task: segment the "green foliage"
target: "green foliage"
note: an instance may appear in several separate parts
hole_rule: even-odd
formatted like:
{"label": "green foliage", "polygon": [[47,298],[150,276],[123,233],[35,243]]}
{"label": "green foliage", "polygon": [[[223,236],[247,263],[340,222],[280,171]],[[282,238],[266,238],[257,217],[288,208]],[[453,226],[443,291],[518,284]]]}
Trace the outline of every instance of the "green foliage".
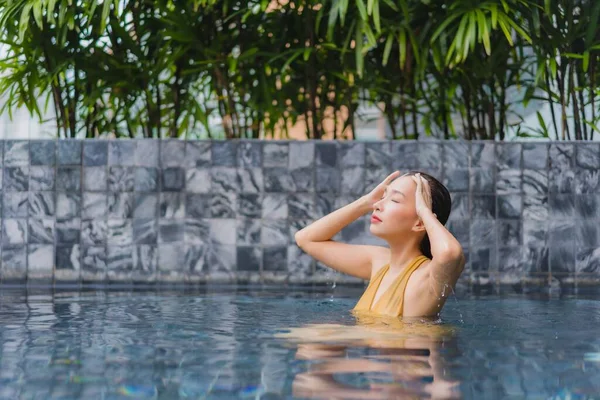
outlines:
{"label": "green foliage", "polygon": [[[538,112],[539,132],[529,132],[518,126],[517,135],[550,137],[553,131],[557,139],[592,139],[598,122],[598,71],[600,3],[589,0],[504,0],[435,2],[426,0],[246,0],[133,1],[129,0],[80,1],[72,0],[0,0],[0,42],[6,54],[0,61],[0,89],[7,99],[2,110],[8,112],[23,106],[40,119],[52,103],[59,137],[94,137],[108,133],[120,137],[257,138],[261,136],[286,135],[289,126],[302,122],[307,138],[320,138],[327,134],[352,138],[361,103],[374,105],[382,110],[395,138],[417,138],[423,134],[454,138],[503,140],[514,121],[520,121],[519,106],[534,101],[552,105],[552,121],[544,121]],[[509,93],[525,93],[521,101],[514,103]]]}

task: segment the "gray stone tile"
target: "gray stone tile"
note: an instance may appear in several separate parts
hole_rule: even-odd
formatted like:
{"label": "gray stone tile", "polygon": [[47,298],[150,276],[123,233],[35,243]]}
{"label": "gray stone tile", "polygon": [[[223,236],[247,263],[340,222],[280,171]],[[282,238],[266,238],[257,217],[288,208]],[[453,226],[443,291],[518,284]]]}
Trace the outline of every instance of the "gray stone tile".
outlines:
{"label": "gray stone tile", "polygon": [[598,215],[600,215],[600,195],[590,194],[583,195],[579,195],[575,196],[574,204],[575,208],[575,217],[579,219],[597,218]]}
{"label": "gray stone tile", "polygon": [[496,264],[496,253],[494,248],[488,247],[473,247],[470,252],[470,263],[472,272],[487,272],[491,271],[495,268]]}
{"label": "gray stone tile", "polygon": [[79,191],[81,190],[81,167],[63,167],[61,166],[57,168],[56,185],[56,191],[66,191],[68,192]]}
{"label": "gray stone tile", "polygon": [[522,193],[522,179],[523,181],[521,170],[505,169],[497,171],[496,193],[500,195]]}
{"label": "gray stone tile", "polygon": [[527,276],[526,265],[523,261],[523,252],[521,247],[517,246],[498,249],[498,261],[499,283],[506,284],[518,284]]}
{"label": "gray stone tile", "polygon": [[30,218],[28,221],[28,242],[31,244],[55,244],[55,220],[48,218]]}
{"label": "gray stone tile", "polygon": [[353,244],[360,244],[364,238],[366,234],[366,224],[363,219],[359,219],[352,222],[341,230],[340,234],[342,242]]}
{"label": "gray stone tile", "polygon": [[391,147],[389,142],[376,142],[372,143],[370,142],[365,144],[365,164],[367,168],[372,168],[391,169]]}
{"label": "gray stone tile", "polygon": [[314,199],[314,195],[306,193],[291,193],[288,197],[288,216],[293,219],[316,219],[317,217],[315,210]]}
{"label": "gray stone tile", "polygon": [[56,218],[69,218],[80,217],[81,213],[81,193],[64,193],[60,192],[56,194]]}
{"label": "gray stone tile", "polygon": [[550,143],[549,154],[550,168],[564,170],[573,168],[575,165],[575,148],[573,144],[565,143]]}
{"label": "gray stone tile", "polygon": [[574,217],[574,203],[575,197],[571,195],[557,194],[550,193],[549,198],[549,204],[550,218],[566,219],[570,219]]}
{"label": "gray stone tile", "polygon": [[236,243],[239,247],[239,245],[244,245],[248,246],[260,244],[261,240],[261,220],[257,219],[237,219],[236,223],[237,225],[236,229],[237,237]]}
{"label": "gray stone tile", "polygon": [[129,139],[117,139],[115,140],[110,140],[108,150],[108,165],[113,166],[135,166],[135,161],[136,141]]}
{"label": "gray stone tile", "polygon": [[395,141],[391,143],[391,151],[392,169],[405,171],[408,170],[414,170],[418,168],[419,164],[419,150],[417,141],[407,140],[403,140],[401,141]]}
{"label": "gray stone tile", "polygon": [[[81,267],[82,263],[81,256],[81,249],[79,245],[69,245],[67,246],[57,246],[55,249],[55,257],[56,257],[54,274],[55,280],[70,281],[78,281],[80,277]],[[104,254],[104,247],[102,250]]]}
{"label": "gray stone tile", "polygon": [[340,167],[344,168],[344,170],[348,170],[348,167],[363,167],[363,168],[351,168],[354,169],[364,169],[365,161],[365,156],[366,152],[365,148],[365,144],[361,143],[351,142],[338,142],[338,149],[340,160]]}
{"label": "gray stone tile", "polygon": [[449,191],[467,192],[469,189],[469,181],[470,183],[469,170],[467,169],[458,169],[450,168],[446,170],[445,169],[444,174],[443,183]]}
{"label": "gray stone tile", "polygon": [[2,261],[2,266],[1,273],[3,282],[9,282],[15,280],[19,281],[26,278],[27,270],[27,247],[22,245],[9,248],[3,248],[1,253]]}
{"label": "gray stone tile", "polygon": [[108,142],[101,140],[96,140],[92,141],[83,141],[83,165],[86,167],[91,167],[106,166],[108,163]]}
{"label": "gray stone tile", "polygon": [[158,245],[158,269],[159,277],[166,280],[183,280],[185,268],[184,266],[185,260],[184,245],[180,243],[170,243],[166,244],[162,244]]}
{"label": "gray stone tile", "polygon": [[263,271],[286,271],[288,262],[287,257],[287,246],[271,246],[263,248]]}
{"label": "gray stone tile", "polygon": [[54,245],[28,245],[27,276],[28,280],[45,279],[53,279],[54,261]]}
{"label": "gray stone tile", "polygon": [[54,192],[29,192],[28,206],[29,212],[29,217],[51,217],[55,215],[56,207],[56,203],[55,196]]}
{"label": "gray stone tile", "polygon": [[262,213],[262,209],[263,197],[261,194],[239,194],[237,198],[238,202],[237,209],[237,216],[248,218],[260,218]]}
{"label": "gray stone tile", "polygon": [[81,218],[70,218],[68,219],[56,219],[56,242],[59,244],[78,244],[81,239]]}
{"label": "gray stone tile", "polygon": [[523,157],[523,168],[531,170],[545,170],[548,165],[548,144],[544,143],[525,143],[522,145]]}
{"label": "gray stone tile", "polygon": [[299,169],[290,170],[289,172],[293,187],[294,192],[315,192],[315,170],[312,168],[297,168]]}
{"label": "gray stone tile", "polygon": [[386,178],[391,172],[390,170],[381,169],[377,168],[366,168],[365,171],[365,193],[369,192],[372,190]]}
{"label": "gray stone tile", "polygon": [[211,146],[211,140],[191,140],[185,142],[185,166],[188,168],[206,168],[210,167],[212,163]]}
{"label": "gray stone tile", "polygon": [[76,165],[80,166],[82,163],[82,141],[75,139],[68,139],[64,140],[62,139],[56,141],[56,160],[58,165]]}
{"label": "gray stone tile", "polygon": [[315,210],[318,216],[323,216],[329,214],[335,210],[335,206],[336,196],[330,193],[319,193],[315,195]]}
{"label": "gray stone tile", "polygon": [[469,195],[466,193],[451,193],[452,204],[452,208],[449,219],[453,220],[460,219],[469,219],[470,214]]}
{"label": "gray stone tile", "polygon": [[214,244],[209,248],[207,257],[208,263],[208,279],[212,282],[230,282],[234,280],[234,273],[237,263],[237,250],[235,245],[226,245]]}
{"label": "gray stone tile", "polygon": [[576,252],[576,274],[588,274],[593,276],[597,281],[597,278],[600,274],[600,248],[591,248],[587,249],[581,249]]}
{"label": "gray stone tile", "polygon": [[235,167],[237,164],[236,160],[237,156],[237,142],[229,141],[212,141],[211,151],[212,163],[213,166],[228,167]]}
{"label": "gray stone tile", "polygon": [[264,192],[282,192],[284,193],[294,191],[294,184],[291,176],[289,170],[278,168],[263,168],[264,188]]}
{"label": "gray stone tile", "polygon": [[287,168],[289,163],[289,150],[288,143],[266,142],[263,145],[263,167],[270,168],[272,167]]}
{"label": "gray stone tile", "polygon": [[349,167],[345,168],[341,174],[341,185],[340,189],[342,194],[348,194],[358,196],[364,195],[366,191],[365,190],[365,168],[362,166],[355,167]]}
{"label": "gray stone tile", "polygon": [[530,247],[546,247],[548,243],[549,237],[549,228],[547,220],[532,220],[526,219],[522,221],[523,235],[523,245]]}
{"label": "gray stone tile", "polygon": [[167,167],[162,170],[162,176],[161,180],[162,186],[162,191],[171,191],[176,192],[185,190],[186,175],[186,171],[182,168],[178,167]]}
{"label": "gray stone tile", "polygon": [[212,195],[206,194],[194,194],[186,193],[185,216],[188,218],[207,218],[211,216],[211,212],[210,207]]}
{"label": "gray stone tile", "polygon": [[261,237],[261,242],[263,246],[287,245],[289,241],[289,229],[287,221],[283,220],[265,220],[262,222]]}
{"label": "gray stone tile", "polygon": [[28,192],[4,192],[3,195],[2,216],[5,218],[24,218],[28,217],[28,207],[29,203],[28,198]]}
{"label": "gray stone tile", "polygon": [[105,219],[107,215],[108,211],[108,197],[106,193],[94,192],[83,192],[82,201],[82,218],[93,219]]}
{"label": "gray stone tile", "polygon": [[522,244],[521,220],[500,220],[496,222],[497,232],[498,247],[506,247],[517,246]]}
{"label": "gray stone tile", "polygon": [[211,217],[216,218],[236,218],[236,207],[238,194],[234,193],[217,193],[212,195],[210,201],[210,209]]}
{"label": "gray stone tile", "polygon": [[314,263],[313,258],[304,252],[296,245],[289,245],[287,251],[288,251],[287,256],[288,263],[287,268],[290,275],[290,282],[294,283],[304,282],[309,279],[313,272],[313,265]]}
{"label": "gray stone tile", "polygon": [[578,168],[596,170],[600,168],[600,144],[594,143],[584,142],[586,143],[578,143],[576,146],[576,165]]}
{"label": "gray stone tile", "polygon": [[233,168],[221,168],[217,167],[211,169],[211,191],[219,193],[233,193],[237,192],[238,184],[237,170]]}
{"label": "gray stone tile", "polygon": [[135,193],[134,198],[134,203],[133,218],[157,218],[159,214],[159,197],[157,193]]}
{"label": "gray stone tile", "polygon": [[583,169],[579,168],[575,170],[575,194],[594,193],[600,193],[600,169],[593,170],[587,169]]}
{"label": "gray stone tile", "polygon": [[143,244],[141,245],[133,246],[133,260],[132,281],[149,282],[154,281],[156,277],[155,274],[158,268],[158,246]]}
{"label": "gray stone tile", "polygon": [[56,157],[55,140],[32,140],[30,143],[30,159],[31,165],[35,165],[39,166],[44,165],[56,165]]}
{"label": "gray stone tile", "polygon": [[21,218],[22,219],[14,218],[3,218],[2,221],[2,245],[3,249],[9,247],[14,247],[28,243],[28,228],[27,219]]}
{"label": "gray stone tile", "polygon": [[549,230],[548,234],[549,242],[549,246],[552,247],[558,245],[569,242],[574,243],[575,241],[575,221],[571,220],[566,220],[552,219],[549,223]]}
{"label": "gray stone tile", "polygon": [[470,246],[469,245],[469,240],[470,224],[468,220],[464,219],[460,219],[456,220],[452,220],[447,222],[446,227],[459,242],[466,247]]}
{"label": "gray stone tile", "polygon": [[529,267],[529,274],[534,275],[540,273],[549,271],[549,252],[547,247],[523,247],[523,259],[527,260],[527,264]]}
{"label": "gray stone tile", "polygon": [[30,141],[26,140],[5,140],[4,143],[4,161],[3,163],[4,167],[24,167],[30,165]]}
{"label": "gray stone tile", "polygon": [[260,248],[247,246],[237,246],[236,250],[237,254],[237,270],[242,271],[259,272],[261,268],[262,262],[262,253]]}
{"label": "gray stone tile", "polygon": [[525,195],[523,201],[523,220],[529,220],[544,221],[548,219],[549,215],[548,195]]}
{"label": "gray stone tile", "polygon": [[316,172],[316,192],[339,193],[340,191],[340,173],[339,169],[330,167],[317,167]]}
{"label": "gray stone tile", "polygon": [[98,167],[87,167],[83,168],[83,191],[106,191],[108,187],[108,172],[107,167],[103,166]]}
{"label": "gray stone tile", "polygon": [[600,231],[598,227],[598,222],[591,220],[587,220],[585,221],[577,221],[575,225],[575,241],[577,249],[585,248],[600,247]]}
{"label": "gray stone tile", "polygon": [[210,229],[210,235],[212,242],[219,244],[230,245],[235,245],[237,236],[236,233],[236,219],[209,219]]}
{"label": "gray stone tile", "polygon": [[491,220],[479,219],[472,219],[470,229],[471,246],[476,247],[492,247],[496,246],[496,236],[495,221]]}
{"label": "gray stone tile", "polygon": [[541,170],[523,169],[523,192],[527,195],[542,195],[548,193],[549,181],[548,174],[546,170]]}
{"label": "gray stone tile", "polygon": [[262,143],[253,141],[244,141],[237,144],[237,162],[240,167],[262,167]]}
{"label": "gray stone tile", "polygon": [[558,243],[549,248],[549,262],[550,270],[553,275],[561,278],[565,275],[571,274],[575,272],[575,251],[573,242],[566,242],[562,243]]}
{"label": "gray stone tile", "polygon": [[157,244],[158,240],[158,220],[154,218],[135,218],[132,223],[133,239],[134,244],[149,244],[147,245]]}
{"label": "gray stone tile", "polygon": [[200,244],[210,244],[211,240],[211,234],[210,232],[211,224],[209,219],[193,219],[189,218],[185,220],[184,237],[185,243]]}
{"label": "gray stone tile", "polygon": [[133,220],[129,219],[108,219],[107,224],[107,242],[109,246],[114,246],[129,245],[133,243]]}
{"label": "gray stone tile", "polygon": [[237,170],[237,189],[239,193],[258,193],[262,192],[264,188],[263,175],[263,170],[259,168],[251,168],[243,169],[241,168]]}
{"label": "gray stone tile", "polygon": [[571,169],[572,170],[564,170],[557,168],[552,168],[549,172],[549,192],[556,193],[575,193],[575,171]]}
{"label": "gray stone tile", "polygon": [[288,166],[290,170],[302,169],[307,168],[313,168],[315,164],[315,146],[314,142],[297,141],[289,142]]}
{"label": "gray stone tile", "polygon": [[186,175],[186,179],[185,186],[187,192],[192,193],[209,193],[211,189],[211,179],[210,170],[206,168],[193,168],[185,171]]}
{"label": "gray stone tile", "polygon": [[[54,167],[44,166],[37,167],[30,167],[29,175],[29,191],[51,191],[55,189],[55,177],[56,175]],[[0,169],[0,173],[2,172]]]}
{"label": "gray stone tile", "polygon": [[480,219],[495,219],[496,211],[495,196],[491,195],[471,195],[471,218]]}
{"label": "gray stone tile", "polygon": [[419,168],[427,168],[438,169],[442,167],[442,145],[439,143],[419,143]]}
{"label": "gray stone tile", "polygon": [[159,171],[157,168],[147,167],[138,167],[134,169],[134,190],[142,192],[155,192],[159,191]]}
{"label": "gray stone tile", "polygon": [[120,193],[108,193],[107,198],[108,214],[108,218],[119,219],[133,218],[134,200],[134,194],[131,192],[128,193],[122,192]]}
{"label": "gray stone tile", "polygon": [[3,191],[29,191],[29,167],[24,166],[22,167],[7,167],[3,168],[4,175],[3,178]]}
{"label": "gray stone tile", "polygon": [[495,183],[494,170],[490,169],[471,169],[469,173],[469,184],[471,187],[471,191],[477,193],[494,193],[496,188],[495,187]]}
{"label": "gray stone tile", "polygon": [[107,241],[108,233],[107,220],[87,219],[81,221],[81,244],[88,246],[95,246],[106,245]]}
{"label": "gray stone tile", "polygon": [[512,194],[508,195],[501,195],[497,196],[497,212],[498,218],[505,219],[517,219],[521,218],[522,206],[523,199],[522,195],[516,194]]}
{"label": "gray stone tile", "polygon": [[135,171],[134,167],[130,167],[110,166],[108,173],[108,190],[114,192],[130,192],[134,191],[134,171]]}
{"label": "gray stone tile", "polygon": [[83,246],[81,250],[81,278],[85,281],[91,281],[102,282],[106,279],[107,269],[107,250],[105,246]]}
{"label": "gray stone tile", "polygon": [[186,160],[186,142],[176,139],[170,139],[168,140],[162,140],[160,146],[160,165],[162,168],[171,167],[181,167],[182,160]]}
{"label": "gray stone tile", "polygon": [[187,244],[185,251],[185,260],[184,265],[187,272],[187,281],[199,281],[206,280],[206,278],[208,267],[208,246],[204,244]]}
{"label": "gray stone tile", "polygon": [[522,168],[522,144],[518,143],[496,143],[495,147],[496,151],[495,158],[496,156],[496,165],[499,170],[503,170],[507,169],[514,170],[518,170]]}
{"label": "gray stone tile", "polygon": [[316,142],[315,145],[315,158],[317,166],[322,166],[337,167],[337,145],[333,142]]}
{"label": "gray stone tile", "polygon": [[109,245],[107,248],[107,255],[106,259],[107,265],[107,278],[112,281],[130,281],[133,268],[133,246],[129,245],[117,245],[113,246]]}
{"label": "gray stone tile", "polygon": [[444,158],[443,166],[446,170],[446,168],[458,169],[469,168],[470,164],[470,159],[469,142],[462,140],[457,140],[455,141],[444,142],[443,149]]}
{"label": "gray stone tile", "polygon": [[184,221],[180,220],[173,220],[163,219],[159,221],[159,229],[158,244],[167,243],[184,242],[184,229],[185,225]]}
{"label": "gray stone tile", "polygon": [[134,165],[140,167],[152,167],[156,168],[159,167],[160,155],[159,157],[160,147],[160,141],[156,140],[146,139],[142,139],[138,140],[135,140],[134,161]]}
{"label": "gray stone tile", "polygon": [[472,168],[491,168],[496,165],[495,146],[495,142],[485,142],[475,141],[471,143],[470,150],[470,164]]}
{"label": "gray stone tile", "polygon": [[266,193],[263,198],[262,205],[262,212],[260,216],[267,219],[286,219],[288,216],[288,211],[287,194],[283,193]]}

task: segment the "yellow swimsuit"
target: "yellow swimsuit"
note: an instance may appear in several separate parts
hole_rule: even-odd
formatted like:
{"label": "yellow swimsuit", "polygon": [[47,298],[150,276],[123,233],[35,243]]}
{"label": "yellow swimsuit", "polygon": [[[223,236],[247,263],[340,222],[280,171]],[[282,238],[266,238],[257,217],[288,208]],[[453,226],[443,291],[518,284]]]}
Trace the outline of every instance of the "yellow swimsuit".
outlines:
{"label": "yellow swimsuit", "polygon": [[394,281],[382,296],[378,300],[373,306],[373,302],[382,280],[389,269],[389,264],[381,268],[371,280],[367,288],[361,297],[353,310],[356,311],[371,312],[384,315],[396,317],[400,317],[403,313],[404,293],[410,277],[415,270],[428,260],[428,257],[422,255],[415,258],[400,274]]}

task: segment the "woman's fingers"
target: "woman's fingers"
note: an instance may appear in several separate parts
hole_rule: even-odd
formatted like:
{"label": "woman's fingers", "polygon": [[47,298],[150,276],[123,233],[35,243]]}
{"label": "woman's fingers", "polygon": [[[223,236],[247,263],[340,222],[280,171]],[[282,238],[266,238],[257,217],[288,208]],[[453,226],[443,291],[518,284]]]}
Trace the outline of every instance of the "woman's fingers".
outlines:
{"label": "woman's fingers", "polygon": [[383,183],[387,185],[397,177],[400,175],[400,171],[394,171],[394,172],[387,176]]}

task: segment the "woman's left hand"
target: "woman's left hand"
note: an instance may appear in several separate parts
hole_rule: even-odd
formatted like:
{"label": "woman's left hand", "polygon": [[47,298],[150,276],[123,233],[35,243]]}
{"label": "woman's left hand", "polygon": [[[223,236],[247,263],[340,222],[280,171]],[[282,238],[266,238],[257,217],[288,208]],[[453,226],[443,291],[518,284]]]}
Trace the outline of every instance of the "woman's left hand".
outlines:
{"label": "woman's left hand", "polygon": [[426,179],[417,173],[417,174],[412,176],[412,178],[415,182],[417,186],[415,196],[416,211],[418,216],[421,218],[423,217],[423,211],[427,210],[431,211],[432,205],[431,193],[430,189],[429,184]]}

